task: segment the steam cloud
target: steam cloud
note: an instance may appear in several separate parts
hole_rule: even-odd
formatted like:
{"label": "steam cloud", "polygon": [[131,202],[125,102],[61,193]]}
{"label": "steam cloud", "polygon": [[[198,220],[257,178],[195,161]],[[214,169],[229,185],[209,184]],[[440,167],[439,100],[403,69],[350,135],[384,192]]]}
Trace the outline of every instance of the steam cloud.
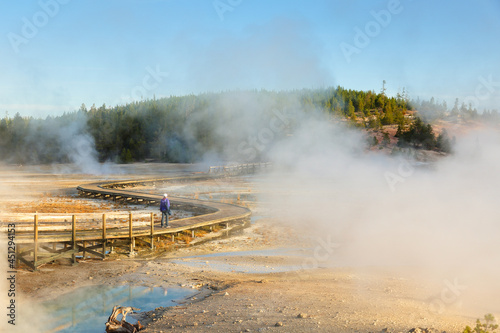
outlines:
{"label": "steam cloud", "polygon": [[[0,280],[0,289],[2,292],[0,299],[2,306],[2,319],[0,322],[0,331],[18,333],[31,332],[36,333],[43,331],[35,324],[47,319],[47,317],[43,310],[37,305],[32,304],[32,301],[28,300],[20,293],[18,280],[16,282],[15,295],[12,295],[11,283],[6,279],[11,276],[6,273],[9,271],[7,259],[7,243],[6,234],[0,234],[0,254],[2,257],[0,264],[0,269],[2,273],[2,277]],[[12,319],[6,315],[11,313],[7,307],[11,305],[11,300],[15,300],[15,326],[7,322]],[[19,272],[16,275],[16,280],[19,279]]]}
{"label": "steam cloud", "polygon": [[[359,131],[355,131],[319,118],[304,117],[293,134],[282,141],[274,143],[269,155],[277,170],[259,184],[262,195],[259,202],[281,221],[318,239],[327,235],[341,245],[329,259],[333,266],[364,267],[370,266],[387,267],[406,267],[414,269],[415,274],[435,282],[458,279],[466,288],[459,296],[465,308],[476,310],[479,317],[488,312],[500,312],[498,300],[500,296],[500,270],[497,251],[500,228],[498,208],[498,191],[500,184],[500,136],[498,132],[489,131],[475,132],[457,139],[456,155],[444,158],[423,168],[402,158],[362,152],[364,139]],[[385,176],[389,172],[399,177],[392,190]]]}
{"label": "steam cloud", "polygon": [[98,174],[107,174],[111,172],[109,164],[101,164],[98,160],[98,155],[93,137],[85,131],[85,124],[81,121],[77,121],[69,124],[65,127],[59,129],[57,133],[59,143],[60,141],[61,154],[65,155],[72,164],[72,167],[66,166],[55,166],[60,172],[71,173]]}

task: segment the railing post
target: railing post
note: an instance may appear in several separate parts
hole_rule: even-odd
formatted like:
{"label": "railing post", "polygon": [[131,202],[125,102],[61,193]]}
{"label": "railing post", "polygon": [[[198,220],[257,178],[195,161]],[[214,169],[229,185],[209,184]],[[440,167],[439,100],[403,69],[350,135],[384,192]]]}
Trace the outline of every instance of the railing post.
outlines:
{"label": "railing post", "polygon": [[38,216],[39,215],[35,214],[34,219],[34,241],[33,260],[33,266],[34,270],[37,270],[37,266],[38,246]]}
{"label": "railing post", "polygon": [[155,249],[154,248],[154,215],[152,211],[150,214],[151,231],[150,229],[151,250]]}
{"label": "railing post", "polygon": [[107,239],[106,232],[106,214],[103,214],[102,220],[103,218],[102,225],[103,230],[102,237],[102,243],[103,259],[105,258],[106,250],[106,237]]}
{"label": "railing post", "polygon": [[16,269],[19,268],[20,264],[20,256],[19,254],[21,253],[19,244],[18,247],[17,245],[15,249],[16,253],[15,255],[16,257]]}
{"label": "railing post", "polygon": [[76,216],[74,215],[72,215],[72,250],[74,251],[72,255],[72,260],[73,264],[76,264],[76,250],[77,246],[76,241]]}
{"label": "railing post", "polygon": [[133,213],[129,212],[129,229],[130,247],[130,255],[133,255],[134,251],[134,247],[133,230],[133,221],[132,214]]}

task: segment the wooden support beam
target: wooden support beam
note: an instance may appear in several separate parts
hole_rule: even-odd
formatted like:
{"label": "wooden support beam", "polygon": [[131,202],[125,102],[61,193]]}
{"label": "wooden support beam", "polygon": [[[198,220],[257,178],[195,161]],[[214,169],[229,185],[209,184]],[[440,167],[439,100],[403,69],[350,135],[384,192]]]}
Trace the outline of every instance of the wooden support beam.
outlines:
{"label": "wooden support beam", "polygon": [[39,265],[42,265],[55,260],[67,257],[71,257],[77,253],[79,251],[75,250],[70,250],[54,255],[48,256],[45,258],[39,260]]}
{"label": "wooden support beam", "polygon": [[20,255],[19,260],[21,262],[33,270],[33,271],[36,270],[36,269],[32,262],[28,261],[22,257]]}
{"label": "wooden support beam", "polygon": [[77,245],[79,249],[80,250],[76,252],[84,251],[82,252],[84,253],[88,253],[101,258],[104,258],[103,254],[102,254],[99,252],[92,250],[95,248],[99,248],[102,246],[100,245],[99,245],[95,247],[86,247],[81,245]]}

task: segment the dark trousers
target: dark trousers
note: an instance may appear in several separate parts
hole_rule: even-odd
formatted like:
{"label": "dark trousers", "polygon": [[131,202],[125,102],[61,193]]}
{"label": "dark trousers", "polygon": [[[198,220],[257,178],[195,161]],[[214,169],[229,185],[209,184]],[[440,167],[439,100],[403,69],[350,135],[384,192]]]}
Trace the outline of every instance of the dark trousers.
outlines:
{"label": "dark trousers", "polygon": [[[164,211],[162,211],[161,227],[168,226],[168,210]],[[165,225],[164,223],[165,220]]]}

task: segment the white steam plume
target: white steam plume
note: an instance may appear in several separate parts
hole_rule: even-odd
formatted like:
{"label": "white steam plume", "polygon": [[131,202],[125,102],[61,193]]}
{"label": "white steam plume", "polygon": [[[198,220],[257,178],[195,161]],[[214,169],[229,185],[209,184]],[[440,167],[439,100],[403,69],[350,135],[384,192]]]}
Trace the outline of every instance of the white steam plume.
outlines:
{"label": "white steam plume", "polygon": [[70,167],[63,167],[59,165],[53,167],[60,172],[67,173],[102,174],[107,174],[111,172],[111,168],[110,164],[104,163],[100,163],[98,159],[98,154],[93,137],[85,130],[85,120],[83,119],[72,122],[64,127],[58,129],[57,136],[60,146],[61,152],[60,150],[61,155],[66,156],[73,165]]}
{"label": "white steam plume", "polygon": [[424,168],[417,167],[415,163],[398,158],[363,152],[361,148],[364,140],[360,133],[328,122],[324,119],[304,118],[295,132],[285,140],[274,144],[269,155],[277,170],[260,183],[262,196],[260,202],[270,208],[275,217],[294,228],[318,238],[328,235],[340,246],[330,258],[331,264],[337,266],[362,267],[370,266],[385,267],[413,267],[416,275],[425,275],[428,280],[441,281],[445,276],[450,280],[458,279],[468,288],[459,295],[466,308],[488,312],[499,312],[500,276],[498,245],[500,234],[500,214],[498,210],[498,196],[500,183],[500,135],[496,132],[482,132],[471,134],[458,140],[455,156],[446,157]]}

